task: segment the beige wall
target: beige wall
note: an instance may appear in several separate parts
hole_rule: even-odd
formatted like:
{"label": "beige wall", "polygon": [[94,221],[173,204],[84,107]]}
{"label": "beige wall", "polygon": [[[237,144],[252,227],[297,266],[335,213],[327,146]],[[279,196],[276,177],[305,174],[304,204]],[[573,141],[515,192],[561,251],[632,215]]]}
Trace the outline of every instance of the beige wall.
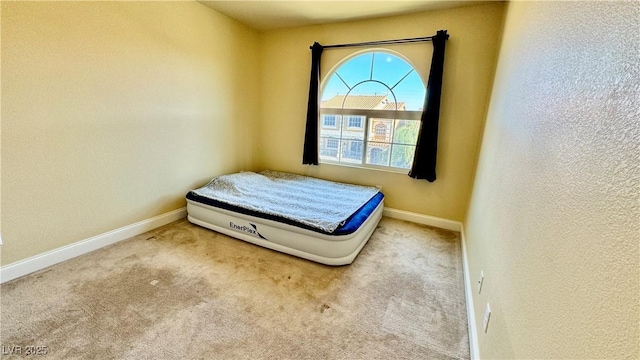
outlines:
{"label": "beige wall", "polygon": [[182,207],[185,193],[215,175],[250,168],[254,141],[251,130],[257,120],[257,33],[196,2],[2,2],[2,103],[2,229],[4,243],[1,260],[4,265]]}
{"label": "beige wall", "polygon": [[[2,250],[3,246],[2,233],[2,193],[1,189],[2,179],[2,160],[0,154],[0,266],[2,263]],[[1,24],[2,12],[2,6],[0,6],[0,99],[2,98],[2,71],[1,50],[1,46],[2,28]],[[0,102],[0,151],[2,147],[1,145],[2,133],[2,104],[1,99]]]}
{"label": "beige wall", "polygon": [[595,358],[640,359],[639,307],[640,177],[640,123],[638,117],[640,90],[638,54],[640,8],[636,2],[514,2],[509,5],[499,60],[475,183],[465,226],[472,280],[484,269],[485,279],[482,294],[473,296],[477,327],[481,330],[484,307],[488,301],[493,308],[488,333],[478,330],[481,358]]}
{"label": "beige wall", "polygon": [[[457,220],[462,220],[467,206],[475,164],[494,68],[503,17],[503,3],[419,13],[413,15],[264,32],[260,37],[262,118],[260,132],[260,149],[257,160],[258,167],[304,174],[332,180],[369,185],[382,185],[386,196],[385,205],[393,208]],[[310,45],[315,41],[325,44],[344,43],[431,35],[440,29],[447,29],[450,34],[446,52],[437,172],[439,178],[433,183],[409,178],[406,174],[401,174],[323,164],[316,167],[301,165],[310,67]],[[406,53],[426,81],[432,50],[431,44],[424,44],[389,48]],[[323,55],[322,77],[342,58],[360,48],[344,50],[327,50]]]}

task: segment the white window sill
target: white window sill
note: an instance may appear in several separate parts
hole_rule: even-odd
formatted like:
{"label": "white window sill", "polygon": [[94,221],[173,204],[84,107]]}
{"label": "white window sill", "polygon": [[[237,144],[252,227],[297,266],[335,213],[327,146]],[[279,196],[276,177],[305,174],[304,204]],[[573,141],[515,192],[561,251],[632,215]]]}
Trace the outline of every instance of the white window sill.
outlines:
{"label": "white window sill", "polygon": [[408,175],[410,169],[395,168],[378,166],[372,165],[366,165],[354,164],[324,160],[320,160],[318,165],[327,165],[343,167],[379,171],[404,175]]}

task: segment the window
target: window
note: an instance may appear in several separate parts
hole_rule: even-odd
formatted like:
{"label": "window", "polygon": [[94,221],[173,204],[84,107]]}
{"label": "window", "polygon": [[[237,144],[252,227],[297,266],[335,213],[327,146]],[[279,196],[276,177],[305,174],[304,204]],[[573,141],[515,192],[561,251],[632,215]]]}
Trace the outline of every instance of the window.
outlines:
{"label": "window", "polygon": [[342,161],[353,162],[355,159],[357,163],[361,162],[362,156],[363,141],[354,140],[350,140],[345,142],[345,146],[343,148]]}
{"label": "window", "polygon": [[340,139],[336,138],[324,138],[321,144],[321,149],[320,154],[323,158],[334,159],[339,159],[338,155]]}
{"label": "window", "polygon": [[413,67],[398,54],[384,51],[368,51],[348,58],[333,72],[328,75],[323,84],[322,99],[320,109],[321,116],[320,139],[320,162],[403,171],[410,168],[412,164],[426,90],[421,78]]}
{"label": "window", "polygon": [[386,165],[388,161],[387,160],[388,156],[387,155],[386,149],[378,147],[371,147],[370,150],[368,157],[370,163],[378,165]]}
{"label": "window", "polygon": [[375,125],[375,129],[374,131],[377,138],[382,137],[386,137],[387,127],[386,125],[382,124],[377,124]]}
{"label": "window", "polygon": [[347,127],[353,129],[362,129],[362,125],[363,119],[361,116],[349,116],[348,119]]}
{"label": "window", "polygon": [[336,126],[336,116],[334,115],[324,115],[322,118],[323,123],[323,127],[328,127],[335,128]]}

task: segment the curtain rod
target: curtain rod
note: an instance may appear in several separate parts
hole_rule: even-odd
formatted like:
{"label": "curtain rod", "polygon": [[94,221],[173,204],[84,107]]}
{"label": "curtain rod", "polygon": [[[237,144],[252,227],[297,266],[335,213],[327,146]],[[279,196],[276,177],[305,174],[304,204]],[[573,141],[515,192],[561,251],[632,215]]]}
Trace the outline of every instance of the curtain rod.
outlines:
{"label": "curtain rod", "polygon": [[[432,41],[434,37],[439,35],[433,35],[435,36],[421,37],[400,39],[386,40],[376,41],[357,43],[339,44],[327,45],[322,45],[323,49],[337,48],[352,47],[366,46],[383,45],[389,45],[406,43],[425,42]],[[444,33],[446,37],[444,38],[447,39],[449,37],[445,29]],[[314,48],[310,45],[310,49]],[[442,31],[438,31],[439,34]]]}

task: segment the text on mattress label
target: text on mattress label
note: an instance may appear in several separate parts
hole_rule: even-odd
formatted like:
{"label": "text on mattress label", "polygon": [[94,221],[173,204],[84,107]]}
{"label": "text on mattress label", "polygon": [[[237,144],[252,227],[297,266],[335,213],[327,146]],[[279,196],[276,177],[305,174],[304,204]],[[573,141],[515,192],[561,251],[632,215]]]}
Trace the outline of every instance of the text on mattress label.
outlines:
{"label": "text on mattress label", "polygon": [[229,224],[230,228],[236,230],[244,232],[260,238],[266,240],[268,240],[258,232],[257,227],[255,224],[249,223],[250,226],[233,224],[235,223],[231,222]]}

